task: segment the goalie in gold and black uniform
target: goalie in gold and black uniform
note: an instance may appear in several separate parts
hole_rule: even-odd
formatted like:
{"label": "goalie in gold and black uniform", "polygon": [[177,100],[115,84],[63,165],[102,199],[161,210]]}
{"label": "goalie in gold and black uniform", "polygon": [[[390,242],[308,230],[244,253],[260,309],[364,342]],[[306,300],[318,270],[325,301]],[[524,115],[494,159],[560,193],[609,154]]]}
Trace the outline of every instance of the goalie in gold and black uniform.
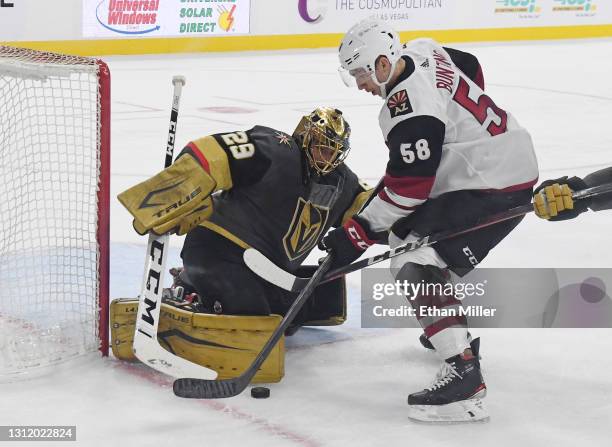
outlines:
{"label": "goalie in gold and black uniform", "polygon": [[[150,232],[187,234],[181,254],[184,268],[175,278],[175,283],[185,288],[185,296],[194,291],[199,301],[192,309],[214,316],[245,316],[252,324],[254,316],[284,315],[296,296],[269,283],[255,274],[244,264],[242,256],[245,248],[256,248],[280,267],[293,274],[305,274],[301,264],[329,228],[339,226],[356,214],[370,195],[370,191],[343,162],[349,151],[350,128],[340,110],[321,106],[302,118],[292,135],[263,126],[256,126],[249,130],[207,136],[191,142],[182,151],[173,165],[150,179],[120,194],[119,199],[134,217],[134,227],[141,235]],[[307,324],[341,324],[345,317],[345,296],[344,283],[342,279],[319,287],[294,321],[297,326]],[[240,318],[233,318],[232,323],[242,327]]]}

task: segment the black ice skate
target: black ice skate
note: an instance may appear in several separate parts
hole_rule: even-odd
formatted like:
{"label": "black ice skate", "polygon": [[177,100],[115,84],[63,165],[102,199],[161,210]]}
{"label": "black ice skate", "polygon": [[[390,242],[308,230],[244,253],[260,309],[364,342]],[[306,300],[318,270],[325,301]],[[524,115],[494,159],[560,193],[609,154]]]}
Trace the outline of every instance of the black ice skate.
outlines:
{"label": "black ice skate", "polygon": [[486,394],[486,386],[481,374],[478,360],[474,355],[466,356],[459,354],[446,360],[437,375],[434,383],[428,389],[408,395],[409,417],[414,420],[428,422],[461,422],[482,421],[488,419],[488,413],[482,401]]}

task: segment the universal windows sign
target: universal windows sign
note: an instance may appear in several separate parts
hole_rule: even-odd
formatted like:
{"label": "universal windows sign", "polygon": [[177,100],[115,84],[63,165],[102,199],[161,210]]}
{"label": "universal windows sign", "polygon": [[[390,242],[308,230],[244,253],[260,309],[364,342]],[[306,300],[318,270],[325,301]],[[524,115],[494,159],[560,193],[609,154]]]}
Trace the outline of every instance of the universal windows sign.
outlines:
{"label": "universal windows sign", "polygon": [[83,0],[83,36],[87,38],[126,37],[130,38],[178,36],[183,37],[198,37],[208,35],[249,34],[250,0]]}

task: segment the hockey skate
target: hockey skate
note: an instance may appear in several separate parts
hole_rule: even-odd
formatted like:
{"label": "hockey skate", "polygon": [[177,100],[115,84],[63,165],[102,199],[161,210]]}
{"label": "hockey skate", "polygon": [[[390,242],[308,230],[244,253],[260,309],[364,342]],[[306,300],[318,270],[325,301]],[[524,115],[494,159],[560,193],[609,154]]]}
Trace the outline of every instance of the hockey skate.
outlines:
{"label": "hockey skate", "polygon": [[460,354],[446,360],[439,371],[433,384],[425,390],[408,395],[409,418],[416,421],[446,423],[485,421],[490,418],[482,400],[486,394],[486,387],[480,371],[479,363],[476,357],[471,355],[467,356]]}

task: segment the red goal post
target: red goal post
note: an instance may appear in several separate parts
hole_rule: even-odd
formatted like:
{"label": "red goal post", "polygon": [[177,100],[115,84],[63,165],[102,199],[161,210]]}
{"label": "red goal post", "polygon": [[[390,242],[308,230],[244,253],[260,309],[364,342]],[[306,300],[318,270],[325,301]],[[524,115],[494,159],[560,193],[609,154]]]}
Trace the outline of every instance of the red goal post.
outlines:
{"label": "red goal post", "polygon": [[6,203],[0,214],[0,376],[17,377],[23,373],[61,362],[97,350],[108,356],[110,136],[110,70],[102,60],[5,46],[0,46],[0,203]]}

